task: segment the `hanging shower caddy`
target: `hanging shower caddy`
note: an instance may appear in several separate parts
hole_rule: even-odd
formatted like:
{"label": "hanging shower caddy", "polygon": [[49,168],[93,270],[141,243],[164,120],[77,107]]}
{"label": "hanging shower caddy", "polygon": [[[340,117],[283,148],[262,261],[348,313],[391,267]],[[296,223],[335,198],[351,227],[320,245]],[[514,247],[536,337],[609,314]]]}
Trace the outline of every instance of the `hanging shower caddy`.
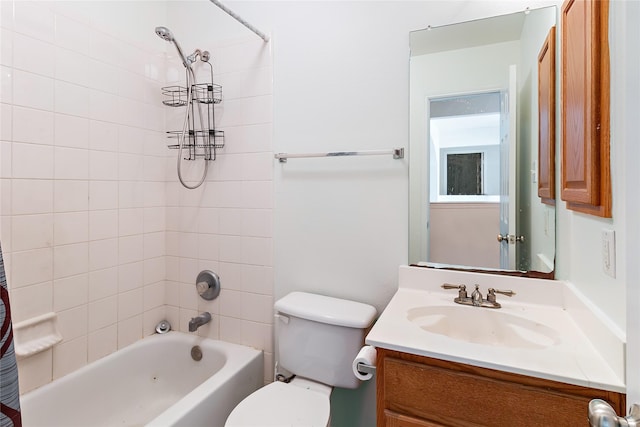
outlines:
{"label": "hanging shower caddy", "polygon": [[[195,160],[200,157],[206,160],[216,160],[216,150],[224,147],[224,131],[215,129],[215,112],[214,105],[222,102],[222,86],[213,83],[213,68],[211,63],[207,61],[199,61],[208,65],[210,69],[210,80],[205,83],[192,84],[189,88],[177,85],[162,87],[163,104],[172,107],[185,107],[190,108],[188,128],[184,138],[183,149],[186,153],[184,160]],[[182,134],[182,130],[167,131],[168,138],[180,140]],[[168,144],[169,149],[179,149],[181,144]],[[202,122],[198,128],[195,123],[200,122],[200,114],[202,114]],[[192,99],[189,105],[189,89],[191,91]],[[203,108],[199,108],[196,103],[200,104]]]}

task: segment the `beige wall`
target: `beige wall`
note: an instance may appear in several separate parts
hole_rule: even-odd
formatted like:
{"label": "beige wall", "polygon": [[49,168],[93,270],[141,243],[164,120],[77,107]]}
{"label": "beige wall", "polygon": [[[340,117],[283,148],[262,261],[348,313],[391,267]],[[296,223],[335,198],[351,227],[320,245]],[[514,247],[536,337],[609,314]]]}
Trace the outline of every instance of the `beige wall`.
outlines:
{"label": "beige wall", "polygon": [[430,203],[430,262],[462,265],[481,266],[489,268],[500,268],[500,245],[497,241],[496,237],[499,232],[499,203]]}

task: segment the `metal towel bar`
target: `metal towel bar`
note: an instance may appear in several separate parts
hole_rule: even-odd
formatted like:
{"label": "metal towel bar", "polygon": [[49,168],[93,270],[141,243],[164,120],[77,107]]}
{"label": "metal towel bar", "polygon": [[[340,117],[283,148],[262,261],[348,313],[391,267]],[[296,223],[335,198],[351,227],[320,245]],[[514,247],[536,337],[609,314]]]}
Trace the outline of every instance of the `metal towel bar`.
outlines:
{"label": "metal towel bar", "polygon": [[360,156],[367,155],[393,155],[394,159],[404,159],[404,148],[394,148],[389,150],[380,150],[358,151],[347,151],[329,152],[307,153],[298,153],[294,154],[290,153],[277,153],[273,156],[281,163],[286,163],[289,158],[301,158],[324,157]]}

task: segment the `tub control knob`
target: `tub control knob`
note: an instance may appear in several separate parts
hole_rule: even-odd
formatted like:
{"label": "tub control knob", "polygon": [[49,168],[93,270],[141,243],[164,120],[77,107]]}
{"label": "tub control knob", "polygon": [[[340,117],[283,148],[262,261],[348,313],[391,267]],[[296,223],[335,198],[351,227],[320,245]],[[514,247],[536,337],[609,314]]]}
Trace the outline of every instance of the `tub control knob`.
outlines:
{"label": "tub control knob", "polygon": [[218,275],[214,272],[209,270],[202,270],[198,275],[196,281],[196,289],[198,293],[203,299],[208,300],[213,300],[219,295],[221,286],[220,285],[220,279]]}
{"label": "tub control knob", "polygon": [[201,295],[206,292],[209,288],[209,284],[207,282],[201,281],[203,282],[197,282],[196,285],[197,290],[199,295]]}

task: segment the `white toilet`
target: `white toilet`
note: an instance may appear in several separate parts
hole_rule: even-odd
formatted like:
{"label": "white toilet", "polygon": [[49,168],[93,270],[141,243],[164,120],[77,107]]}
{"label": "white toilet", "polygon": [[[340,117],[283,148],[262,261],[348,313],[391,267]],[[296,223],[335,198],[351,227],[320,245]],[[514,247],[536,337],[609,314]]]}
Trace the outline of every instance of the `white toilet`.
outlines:
{"label": "white toilet", "polygon": [[375,321],[376,309],[368,304],[301,292],[294,292],[275,302],[276,317],[275,336],[278,365],[296,376],[288,383],[276,381],[256,391],[238,404],[227,419],[225,427],[309,426],[318,427],[328,427],[330,419],[330,395],[333,387],[356,389],[360,382],[352,373],[352,363],[362,346],[366,330]]}

